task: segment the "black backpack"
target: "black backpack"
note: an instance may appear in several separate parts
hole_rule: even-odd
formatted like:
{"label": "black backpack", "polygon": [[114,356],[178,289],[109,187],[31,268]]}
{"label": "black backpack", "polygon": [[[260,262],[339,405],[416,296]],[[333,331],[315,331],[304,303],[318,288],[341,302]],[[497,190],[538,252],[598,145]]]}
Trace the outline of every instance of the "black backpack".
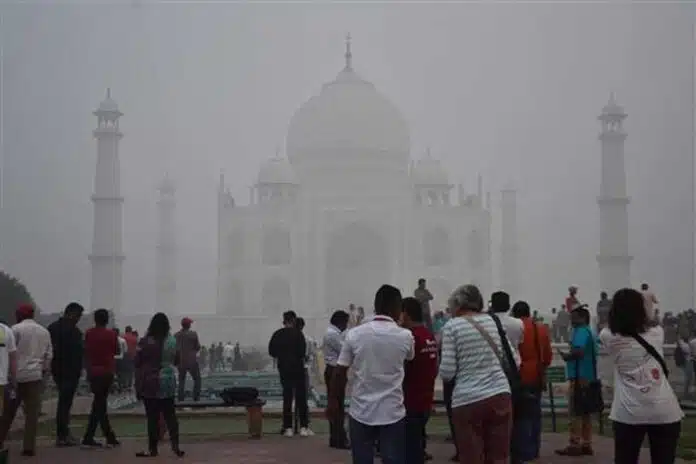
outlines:
{"label": "black backpack", "polygon": [[674,357],[675,363],[677,367],[681,367],[685,366],[686,362],[686,356],[679,343],[677,343],[674,353]]}

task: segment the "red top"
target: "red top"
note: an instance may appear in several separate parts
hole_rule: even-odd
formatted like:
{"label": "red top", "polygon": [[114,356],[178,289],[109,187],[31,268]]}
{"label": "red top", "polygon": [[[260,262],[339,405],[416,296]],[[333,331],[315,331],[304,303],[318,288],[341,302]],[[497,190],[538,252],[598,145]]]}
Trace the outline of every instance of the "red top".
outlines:
{"label": "red top", "polygon": [[129,333],[124,333],[122,337],[123,337],[126,343],[128,349],[127,353],[129,357],[134,358],[137,347],[138,337],[132,332]]}
{"label": "red top", "polygon": [[523,342],[519,346],[519,352],[521,360],[520,373],[522,384],[530,386],[540,386],[543,381],[542,375],[551,363],[553,354],[548,329],[545,325],[536,323],[529,317],[522,318],[524,327],[523,338]]}
{"label": "red top", "polygon": [[405,368],[405,377],[403,386],[404,392],[404,402],[407,412],[431,412],[433,400],[435,380],[438,374],[437,343],[432,333],[424,326],[416,326],[411,329],[414,339],[415,356],[413,360],[406,363]]}
{"label": "red top", "polygon": [[103,327],[94,327],[86,331],[85,336],[85,345],[86,367],[88,376],[98,376],[111,374],[115,374],[115,356],[118,351],[118,339],[116,334],[113,330]]}

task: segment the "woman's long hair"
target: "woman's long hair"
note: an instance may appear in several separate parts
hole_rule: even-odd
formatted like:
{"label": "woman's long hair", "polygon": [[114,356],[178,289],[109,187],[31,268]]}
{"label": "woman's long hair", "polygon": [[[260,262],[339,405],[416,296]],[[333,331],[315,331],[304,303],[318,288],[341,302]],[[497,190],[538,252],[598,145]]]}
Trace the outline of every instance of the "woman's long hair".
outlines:
{"label": "woman's long hair", "polygon": [[162,343],[169,334],[170,332],[170,325],[168,317],[163,313],[160,312],[155,314],[151,320],[148,328],[146,334],[146,336],[154,338],[158,342]]}
{"label": "woman's long hair", "polygon": [[644,333],[648,327],[648,320],[642,294],[635,290],[627,287],[616,292],[613,297],[608,319],[608,324],[610,331],[614,334],[629,336]]}

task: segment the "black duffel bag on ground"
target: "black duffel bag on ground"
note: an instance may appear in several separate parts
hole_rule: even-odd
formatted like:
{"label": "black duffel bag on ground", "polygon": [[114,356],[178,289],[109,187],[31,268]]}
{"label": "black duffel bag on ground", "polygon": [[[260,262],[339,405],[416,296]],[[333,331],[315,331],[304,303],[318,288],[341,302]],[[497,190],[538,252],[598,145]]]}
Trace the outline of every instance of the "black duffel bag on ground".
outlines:
{"label": "black duffel bag on ground", "polygon": [[255,402],[259,398],[259,393],[258,389],[251,387],[230,387],[223,390],[220,395],[225,404],[230,405],[244,405]]}

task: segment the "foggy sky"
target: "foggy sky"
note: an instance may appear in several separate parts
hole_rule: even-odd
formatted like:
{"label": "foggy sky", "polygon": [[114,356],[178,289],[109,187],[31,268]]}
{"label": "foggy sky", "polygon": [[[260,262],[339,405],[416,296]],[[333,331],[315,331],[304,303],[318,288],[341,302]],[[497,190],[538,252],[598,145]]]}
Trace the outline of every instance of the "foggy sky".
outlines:
{"label": "foggy sky", "polygon": [[156,4],[145,1],[91,5],[1,5],[4,64],[4,196],[0,219],[0,265],[23,280],[44,310],[60,310],[70,299],[89,303],[92,203],[96,143],[90,134],[96,122],[92,113],[109,86],[123,113],[121,155],[124,208],[124,312],[150,312],[154,305],[157,184],[166,171],[178,183],[179,311],[214,312],[216,292],[216,191],[219,172],[223,169],[237,201],[245,204],[259,165],[283,146],[288,122],[294,111],[343,68],[344,35],[353,34],[353,68],[394,102],[410,125],[413,157],[419,158],[427,147],[446,164],[452,182],[462,182],[472,194],[479,171],[498,206],[500,188],[510,183],[519,190],[520,295],[537,308],[559,306],[569,284],[580,286],[580,298],[594,305],[599,291],[596,255],[598,250],[599,126],[596,118],[612,90],[628,112],[626,153],[633,282],[649,281],[666,309],[692,307],[693,251],[694,6],[687,4],[564,3],[552,4]]}

